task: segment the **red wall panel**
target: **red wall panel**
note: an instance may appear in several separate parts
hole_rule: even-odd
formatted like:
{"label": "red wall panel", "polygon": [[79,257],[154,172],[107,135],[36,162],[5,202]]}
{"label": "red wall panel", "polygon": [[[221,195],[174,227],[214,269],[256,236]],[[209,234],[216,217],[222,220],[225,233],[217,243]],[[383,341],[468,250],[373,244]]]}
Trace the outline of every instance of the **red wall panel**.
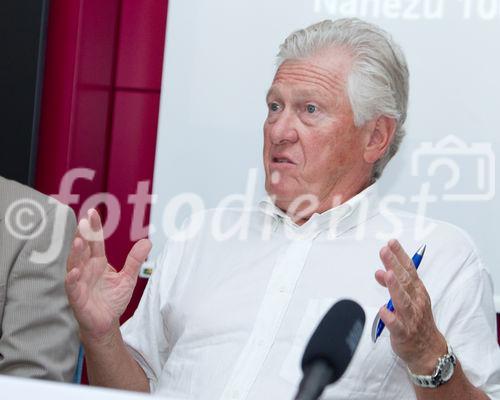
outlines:
{"label": "red wall panel", "polygon": [[165,36],[165,23],[167,15],[167,0],[124,0],[122,8],[120,38],[118,46],[118,64],[116,80],[116,85],[120,88],[132,88],[144,90],[160,90],[163,61],[163,51]]}
{"label": "red wall panel", "polygon": [[[72,192],[81,194],[81,201],[92,194],[105,190],[105,171],[107,164],[109,130],[113,92],[117,31],[120,13],[120,0],[109,0],[105,2],[98,0],[53,0],[51,4],[48,28],[46,62],[42,102],[36,183],[37,189],[48,194],[58,193],[59,185],[64,174],[72,168],[81,167],[92,169],[97,172],[93,181],[77,180]],[[77,211],[80,205],[72,205]]]}
{"label": "red wall panel", "polygon": [[[115,107],[113,115],[112,135],[109,158],[108,182],[107,186],[108,192],[117,197],[121,205],[121,215],[118,229],[106,242],[108,258],[115,266],[122,266],[128,251],[139,237],[144,237],[147,233],[138,231],[132,232],[133,205],[128,204],[129,195],[136,193],[138,181],[149,181],[149,190],[151,191],[156,143],[160,93],[119,91],[115,95]],[[132,300],[122,320],[128,319],[135,309],[139,301],[146,282],[141,278]],[[149,220],[149,207],[148,207],[141,222],[147,227]]]}

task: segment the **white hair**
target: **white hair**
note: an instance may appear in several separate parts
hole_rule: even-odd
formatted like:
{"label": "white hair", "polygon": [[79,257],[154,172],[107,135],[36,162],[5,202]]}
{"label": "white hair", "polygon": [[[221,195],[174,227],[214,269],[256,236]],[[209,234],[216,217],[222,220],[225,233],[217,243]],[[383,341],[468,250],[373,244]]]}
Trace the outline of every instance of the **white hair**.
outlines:
{"label": "white hair", "polygon": [[352,67],[347,80],[347,93],[354,117],[355,126],[359,127],[376,117],[384,115],[395,119],[397,123],[394,138],[384,155],[375,163],[373,171],[373,180],[378,179],[387,163],[396,153],[405,134],[404,124],[406,119],[407,113],[409,85],[409,74],[406,61],[401,49],[387,32],[375,25],[356,18],[346,18],[335,20],[326,20],[312,25],[304,29],[296,31],[289,35],[281,45],[278,55],[278,66],[287,60],[300,59],[306,59],[323,50],[333,47],[346,49],[352,56]]}

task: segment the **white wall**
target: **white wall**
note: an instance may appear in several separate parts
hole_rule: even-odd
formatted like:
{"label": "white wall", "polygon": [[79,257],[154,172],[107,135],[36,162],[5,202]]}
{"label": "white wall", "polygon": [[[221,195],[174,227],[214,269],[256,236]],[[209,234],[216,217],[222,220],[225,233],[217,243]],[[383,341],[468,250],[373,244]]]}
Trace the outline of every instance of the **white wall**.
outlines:
{"label": "white wall", "polygon": [[[430,181],[432,192],[440,199],[429,207],[427,215],[452,222],[468,231],[476,242],[494,278],[500,306],[500,253],[497,234],[500,215],[499,198],[490,193],[498,179],[491,180],[488,166],[499,152],[500,114],[500,0],[209,0],[170,0],[169,7],[164,75],[154,182],[154,190],[159,199],[152,209],[152,221],[158,231],[152,235],[156,255],[164,239],[161,227],[165,204],[178,193],[195,192],[202,197],[207,207],[213,207],[227,194],[244,192],[249,168],[258,168],[257,196],[263,193],[261,163],[262,127],[266,112],[264,97],[274,73],[274,58],[279,45],[288,33],[322,19],[357,15],[380,25],[392,33],[405,51],[411,71],[411,94],[407,137],[398,155],[390,164],[381,181],[383,191],[401,194],[408,198],[417,193],[423,182]],[[427,169],[437,155],[422,155],[419,176],[412,176],[412,156],[423,142],[437,142],[449,135],[455,135],[469,146],[475,142],[485,142],[487,147],[463,154],[459,151],[444,156],[457,161],[460,168],[458,184],[450,188],[443,187],[452,172],[445,168],[439,169],[434,177],[427,176]],[[478,180],[476,172],[479,165],[485,172],[483,181]],[[403,208],[416,212],[415,204],[408,202]],[[498,165],[492,170],[498,174]],[[470,196],[463,202],[463,195]]]}

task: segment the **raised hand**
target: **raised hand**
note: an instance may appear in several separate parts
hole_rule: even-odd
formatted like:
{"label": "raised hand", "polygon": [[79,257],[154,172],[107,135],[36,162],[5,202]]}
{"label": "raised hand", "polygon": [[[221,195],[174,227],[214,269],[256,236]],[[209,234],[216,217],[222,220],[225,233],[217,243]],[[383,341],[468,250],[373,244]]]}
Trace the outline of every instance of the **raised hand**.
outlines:
{"label": "raised hand", "polygon": [[394,351],[408,366],[412,372],[420,374],[428,374],[432,373],[439,357],[447,354],[447,345],[445,339],[438,329],[433,316],[430,297],[423,283],[419,277],[410,258],[397,240],[391,240],[379,253],[386,270],[377,270],[375,277],[379,284],[388,288],[396,311],[392,313],[383,306],[380,311],[380,316],[391,334],[391,344]]}
{"label": "raised hand", "polygon": [[97,211],[92,209],[88,213],[88,217],[80,220],[67,265],[66,288],[69,301],[80,327],[80,334],[97,339],[104,337],[119,327],[119,318],[129,303],[136,283],[140,267],[146,258],[151,248],[150,240],[143,239],[135,243],[128,255],[125,264],[119,273],[107,262],[101,221]]}

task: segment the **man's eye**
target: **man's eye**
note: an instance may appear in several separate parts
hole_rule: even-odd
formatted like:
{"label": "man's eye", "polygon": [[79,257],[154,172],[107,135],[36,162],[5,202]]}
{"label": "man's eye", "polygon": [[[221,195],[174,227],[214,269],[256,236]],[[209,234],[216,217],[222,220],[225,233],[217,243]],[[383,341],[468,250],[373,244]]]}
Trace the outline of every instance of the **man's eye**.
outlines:
{"label": "man's eye", "polygon": [[273,102],[269,104],[269,107],[271,111],[275,112],[279,110],[279,104],[275,102]]}
{"label": "man's eye", "polygon": [[317,107],[316,106],[312,104],[308,104],[306,107],[307,112],[311,114],[315,113],[317,111]]}

